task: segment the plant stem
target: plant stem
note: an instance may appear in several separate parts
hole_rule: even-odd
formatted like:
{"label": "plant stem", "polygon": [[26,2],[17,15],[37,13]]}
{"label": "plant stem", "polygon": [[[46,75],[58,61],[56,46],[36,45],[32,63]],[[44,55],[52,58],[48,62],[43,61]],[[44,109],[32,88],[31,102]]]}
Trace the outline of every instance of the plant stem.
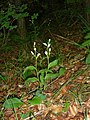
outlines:
{"label": "plant stem", "polygon": [[15,107],[14,108],[14,112],[16,120],[18,120],[18,119]]}
{"label": "plant stem", "polygon": [[38,70],[37,61],[37,57],[36,60],[36,69],[37,79],[38,77]]}
{"label": "plant stem", "polygon": [[49,56],[47,56],[48,64],[48,70],[49,68]]}

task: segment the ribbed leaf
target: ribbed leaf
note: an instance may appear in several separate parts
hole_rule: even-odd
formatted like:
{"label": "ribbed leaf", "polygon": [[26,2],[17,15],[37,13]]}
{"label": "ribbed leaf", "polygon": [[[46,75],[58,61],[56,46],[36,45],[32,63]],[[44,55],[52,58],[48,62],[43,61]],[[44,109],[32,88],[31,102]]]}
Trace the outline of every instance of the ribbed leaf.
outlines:
{"label": "ribbed leaf", "polygon": [[50,68],[56,66],[58,64],[58,60],[53,60],[55,61],[50,62],[48,66]]}
{"label": "ribbed leaf", "polygon": [[41,74],[43,74],[47,72],[48,73],[52,73],[52,70],[45,69],[41,69],[38,73],[38,75]]}
{"label": "ribbed leaf", "polygon": [[21,102],[21,100],[17,98],[9,98],[11,99],[7,99],[4,103],[4,107],[7,108],[17,108],[23,104],[23,102]]}
{"label": "ribbed leaf", "polygon": [[41,104],[42,100],[38,97],[36,96],[30,100],[27,101],[32,105],[34,105]]}
{"label": "ribbed leaf", "polygon": [[49,73],[45,76],[45,80],[50,79],[54,79],[59,76],[59,73]]}
{"label": "ribbed leaf", "polygon": [[59,71],[59,76],[65,75],[64,74],[66,70],[65,68],[61,68]]}
{"label": "ribbed leaf", "polygon": [[90,46],[90,40],[85,41],[84,43],[82,43],[81,47],[83,47]]}
{"label": "ribbed leaf", "polygon": [[28,78],[25,82],[25,84],[29,84],[30,82],[34,82],[38,81],[38,78],[36,77],[31,77],[33,78]]}
{"label": "ribbed leaf", "polygon": [[36,70],[36,67],[32,66],[29,66],[25,68],[24,72],[28,71],[26,70],[32,70],[30,71]]}
{"label": "ribbed leaf", "polygon": [[90,32],[86,34],[88,35],[85,36],[85,39],[90,39]]}
{"label": "ribbed leaf", "polygon": [[33,71],[36,71],[36,68],[33,66],[29,66],[27,67],[26,67],[23,73],[23,75],[24,79],[25,79],[32,74]]}
{"label": "ribbed leaf", "polygon": [[42,94],[40,90],[37,90],[36,92],[36,96],[38,96],[41,100],[45,100],[46,96],[45,94]]}
{"label": "ribbed leaf", "polygon": [[90,52],[86,58],[86,64],[90,64]]}

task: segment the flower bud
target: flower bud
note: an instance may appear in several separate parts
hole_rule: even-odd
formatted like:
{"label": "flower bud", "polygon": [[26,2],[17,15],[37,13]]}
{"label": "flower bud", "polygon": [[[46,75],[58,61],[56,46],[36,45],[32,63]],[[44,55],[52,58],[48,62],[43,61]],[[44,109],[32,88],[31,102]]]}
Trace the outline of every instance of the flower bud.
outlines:
{"label": "flower bud", "polygon": [[51,48],[49,48],[49,52],[51,52]]}
{"label": "flower bud", "polygon": [[47,47],[49,48],[51,44],[49,43]]}
{"label": "flower bud", "polygon": [[49,52],[45,51],[45,55],[48,55],[48,53]]}
{"label": "flower bud", "polygon": [[37,56],[38,58],[40,55],[40,53],[38,53]]}
{"label": "flower bud", "polygon": [[36,51],[36,48],[34,48],[34,51]]}
{"label": "flower bud", "polygon": [[45,44],[44,42],[43,45],[47,46],[46,42]]}
{"label": "flower bud", "polygon": [[34,55],[33,51],[31,51],[31,54]]}
{"label": "flower bud", "polygon": [[51,41],[51,39],[49,39],[49,44]]}

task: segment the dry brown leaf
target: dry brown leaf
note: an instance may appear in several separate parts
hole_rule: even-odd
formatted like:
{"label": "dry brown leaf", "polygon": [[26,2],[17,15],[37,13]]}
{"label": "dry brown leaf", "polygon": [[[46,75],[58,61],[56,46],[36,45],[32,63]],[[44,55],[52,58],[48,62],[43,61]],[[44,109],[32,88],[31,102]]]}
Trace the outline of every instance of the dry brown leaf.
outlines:
{"label": "dry brown leaf", "polygon": [[78,109],[76,104],[74,104],[69,107],[70,114],[71,116],[75,116],[78,112]]}

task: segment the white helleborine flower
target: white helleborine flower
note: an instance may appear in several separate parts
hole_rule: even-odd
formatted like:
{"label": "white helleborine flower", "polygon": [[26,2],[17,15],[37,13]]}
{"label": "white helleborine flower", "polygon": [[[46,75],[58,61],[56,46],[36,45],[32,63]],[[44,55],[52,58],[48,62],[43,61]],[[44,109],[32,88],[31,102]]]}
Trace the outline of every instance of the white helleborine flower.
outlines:
{"label": "white helleborine flower", "polygon": [[47,47],[49,48],[51,44],[49,43]]}
{"label": "white helleborine flower", "polygon": [[31,54],[34,55],[33,51],[31,51]]}
{"label": "white helleborine flower", "polygon": [[49,42],[51,42],[51,39],[49,39]]}
{"label": "white helleborine flower", "polygon": [[37,56],[38,58],[40,55],[40,53],[38,53]]}
{"label": "white helleborine flower", "polygon": [[47,46],[46,42],[45,44],[44,42],[43,45]]}
{"label": "white helleborine flower", "polygon": [[48,53],[49,52],[45,51],[45,55],[48,55]]}
{"label": "white helleborine flower", "polygon": [[51,48],[49,48],[49,52],[51,52]]}
{"label": "white helleborine flower", "polygon": [[34,48],[34,51],[36,51],[36,48]]}

